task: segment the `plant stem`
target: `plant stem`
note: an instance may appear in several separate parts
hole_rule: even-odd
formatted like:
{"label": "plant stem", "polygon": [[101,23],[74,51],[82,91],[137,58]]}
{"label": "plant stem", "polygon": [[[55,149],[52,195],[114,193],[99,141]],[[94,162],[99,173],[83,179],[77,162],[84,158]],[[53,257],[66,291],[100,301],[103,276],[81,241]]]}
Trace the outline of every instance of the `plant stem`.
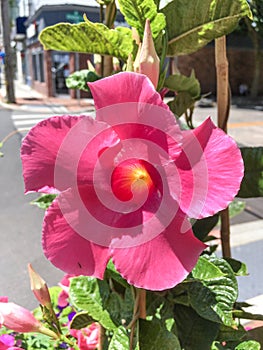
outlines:
{"label": "plant stem", "polygon": [[103,350],[103,347],[105,339],[105,328],[101,325],[99,325],[99,345],[98,350]]}
{"label": "plant stem", "polygon": [[[215,59],[216,63],[217,83],[217,100],[218,116],[217,118],[218,122],[218,126],[226,132],[227,132],[227,123],[229,115],[230,103],[229,75],[228,62],[226,54],[226,37],[224,36],[215,40]],[[230,236],[229,209],[227,208],[220,212],[221,226],[220,231],[223,257],[231,257]]]}
{"label": "plant stem", "polygon": [[79,350],[81,349],[77,346],[79,345],[77,345],[66,337],[67,336],[61,335],[60,338],[61,341],[66,343],[67,344],[72,348],[75,350]]}

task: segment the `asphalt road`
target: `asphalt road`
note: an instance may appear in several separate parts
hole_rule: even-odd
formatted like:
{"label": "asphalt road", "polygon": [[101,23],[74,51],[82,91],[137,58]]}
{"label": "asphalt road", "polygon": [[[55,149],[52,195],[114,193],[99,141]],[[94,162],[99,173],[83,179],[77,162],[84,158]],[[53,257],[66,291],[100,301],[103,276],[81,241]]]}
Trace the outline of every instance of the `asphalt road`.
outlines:
{"label": "asphalt road", "polygon": [[[24,196],[24,188],[20,158],[19,151],[20,153],[21,136],[18,133],[8,140],[1,151],[4,153],[4,157],[0,159],[0,261],[0,296],[7,295],[10,300],[29,308],[33,308],[37,304],[31,291],[27,271],[27,265],[30,261],[33,266],[44,278],[50,286],[57,284],[63,273],[52,266],[43,255],[41,244],[41,227],[44,211],[36,207],[29,204],[34,197],[33,195]],[[0,109],[0,140],[9,133],[14,130],[10,111]]]}

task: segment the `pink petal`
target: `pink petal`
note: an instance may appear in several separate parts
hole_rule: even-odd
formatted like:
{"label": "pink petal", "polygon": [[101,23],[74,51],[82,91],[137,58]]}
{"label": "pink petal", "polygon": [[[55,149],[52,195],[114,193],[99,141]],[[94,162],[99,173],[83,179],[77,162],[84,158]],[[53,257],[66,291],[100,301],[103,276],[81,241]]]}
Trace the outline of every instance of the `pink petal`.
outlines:
{"label": "pink petal", "polygon": [[177,213],[171,224],[158,236],[152,240],[139,246],[126,249],[114,249],[113,254],[113,261],[117,269],[124,278],[131,284],[137,287],[152,290],[162,290],[171,288],[182,281],[194,267],[200,254],[206,246],[193,235],[190,225],[182,214]]}
{"label": "pink petal", "polygon": [[21,153],[25,186],[25,191],[39,191],[42,189],[43,192],[50,193],[54,187],[54,171],[55,163],[58,151],[65,137],[73,126],[80,121],[80,117],[66,116],[56,116],[40,122],[36,126],[31,129],[22,142]]}
{"label": "pink petal", "polygon": [[201,218],[210,216],[225,208],[233,200],[239,189],[244,170],[241,154],[234,140],[213,124],[209,117],[204,123],[194,130],[189,132],[184,132],[183,147],[183,151],[179,157],[175,161],[181,181],[181,190],[179,202],[180,207],[189,217],[196,218]]}
{"label": "pink petal", "polygon": [[26,191],[40,191],[49,193],[54,191],[54,187],[60,191],[70,187],[77,183],[77,177],[83,182],[91,181],[93,167],[97,160],[99,152],[108,147],[118,142],[118,138],[114,131],[110,129],[108,125],[104,123],[95,121],[93,118],[86,116],[75,117],[71,116],[63,116],[61,117],[53,117],[39,123],[32,129],[25,138],[22,145],[21,153]]}
{"label": "pink petal", "polygon": [[[80,275],[80,274],[92,276],[102,279],[108,261],[110,257],[108,249],[93,243],[85,239],[72,229],[72,228],[67,222],[58,205],[58,201],[56,199],[49,208],[46,213],[43,226],[43,237],[42,239],[44,252],[47,258],[57,267],[70,274]],[[75,211],[75,217],[77,221],[77,214]]]}
{"label": "pink petal", "polygon": [[96,109],[98,109],[112,105],[117,104],[131,102],[137,102],[146,103],[154,105],[157,105],[166,109],[168,108],[166,104],[164,104],[159,93],[157,93],[153,85],[149,79],[144,75],[136,73],[130,72],[122,72],[111,76],[88,84],[91,90],[94,100]]}

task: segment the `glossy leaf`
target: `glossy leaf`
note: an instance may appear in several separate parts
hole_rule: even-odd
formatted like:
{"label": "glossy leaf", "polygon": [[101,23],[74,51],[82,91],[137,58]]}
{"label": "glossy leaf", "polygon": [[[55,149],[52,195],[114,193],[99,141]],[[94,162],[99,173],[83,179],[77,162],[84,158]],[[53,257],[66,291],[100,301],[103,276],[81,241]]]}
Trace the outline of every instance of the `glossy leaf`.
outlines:
{"label": "glossy leaf", "polygon": [[198,260],[197,264],[196,265],[192,271],[192,274],[193,278],[203,281],[209,280],[217,278],[224,276],[224,274],[219,267],[218,267],[211,262],[206,258],[201,256]]}
{"label": "glossy leaf", "polygon": [[225,260],[214,257],[209,257],[209,261],[219,268],[223,274],[223,276],[214,278],[200,282],[197,281],[189,284],[188,292],[191,305],[200,316],[211,321],[216,322],[223,323],[227,326],[232,326],[233,322],[232,315],[232,309],[238,295],[238,288],[236,278],[229,264]]}
{"label": "glossy leaf", "polygon": [[195,220],[195,221],[192,227],[194,234],[199,240],[204,241],[204,240],[210,232],[217,224],[219,219],[219,215],[217,214],[213,215],[213,216],[205,218],[199,220]]}
{"label": "glossy leaf", "polygon": [[90,316],[88,312],[82,311],[84,312],[77,313],[73,318],[70,324],[70,328],[73,329],[78,329],[78,330],[86,327],[92,324],[92,323],[96,321]]}
{"label": "glossy leaf", "polygon": [[183,92],[178,93],[175,98],[171,101],[168,102],[168,105],[171,111],[178,117],[182,116],[186,111],[188,108],[192,108],[194,105],[195,101],[187,91],[183,91]]}
{"label": "glossy leaf", "polygon": [[230,218],[232,218],[240,214],[244,211],[246,204],[245,202],[235,199],[231,202],[229,206],[229,214]]}
{"label": "glossy leaf", "polygon": [[166,16],[169,41],[168,52],[168,56],[173,56],[189,54],[198,50],[214,39],[232,32],[236,27],[240,19],[245,16],[252,16],[249,6],[246,0],[219,1],[211,0],[174,0],[162,9],[162,11]]}
{"label": "glossy leaf", "polygon": [[75,278],[71,279],[69,296],[72,303],[75,308],[85,311],[95,320],[99,322],[103,327],[109,330],[115,330],[117,327],[111,318],[109,312],[102,306],[109,296],[109,287],[106,281],[101,281],[91,277],[84,276],[80,276]]}
{"label": "glossy leaf", "polygon": [[139,346],[140,350],[155,350],[159,349],[172,350],[181,350],[180,344],[178,339],[176,335],[166,329],[161,320],[155,319],[148,321],[140,319],[139,322]]}
{"label": "glossy leaf", "polygon": [[69,89],[78,89],[82,90],[87,91],[89,92],[90,90],[88,86],[88,82],[93,82],[100,79],[100,77],[95,73],[86,69],[78,71],[77,71],[69,75],[70,76],[66,78],[66,84]]}
{"label": "glossy leaf", "polygon": [[136,28],[142,40],[143,36],[144,28],[145,24],[145,20],[148,19],[151,21],[151,28],[154,39],[157,37],[161,30],[165,28],[166,24],[165,18],[164,14],[157,12],[157,7],[154,0],[118,0],[121,12],[123,13],[128,24],[132,27]]}
{"label": "glossy leaf", "polygon": [[229,327],[222,325],[220,326],[220,330],[217,337],[217,341],[222,342],[226,341],[227,342],[240,341],[240,339],[242,339],[246,333],[246,332],[243,326],[239,325],[237,328],[237,326],[233,327]]}
{"label": "glossy leaf", "polygon": [[122,326],[121,326],[117,328],[114,333],[110,343],[109,346],[108,350],[125,350],[129,349],[129,337],[126,329]]}
{"label": "glossy leaf", "polygon": [[75,24],[61,23],[45,28],[40,34],[39,38],[45,49],[50,49],[59,51],[76,52],[107,55],[114,56],[123,60],[126,61],[129,54],[133,51],[133,47],[131,31],[129,28],[123,27],[117,27],[114,29],[110,29],[103,24],[99,23],[93,23],[87,19],[84,23]]}
{"label": "glossy leaf", "polygon": [[225,259],[231,267],[234,272],[236,276],[247,276],[248,274],[247,268],[246,264],[235,259],[231,258],[225,258]]}
{"label": "glossy leaf", "polygon": [[241,151],[245,167],[245,172],[244,177],[242,181],[240,190],[237,196],[242,198],[257,197],[263,197],[263,147],[241,147]]}
{"label": "glossy leaf", "polygon": [[261,345],[257,342],[253,340],[249,340],[251,341],[245,341],[241,343],[237,346],[236,345],[235,350],[259,350],[261,349]]}
{"label": "glossy leaf", "polygon": [[187,91],[191,96],[194,100],[200,96],[201,92],[200,84],[198,80],[196,79],[194,71],[192,71],[190,77],[181,74],[177,74],[171,75],[166,78],[164,82],[164,87],[170,89],[168,90],[174,91],[178,93],[185,91]]}
{"label": "glossy leaf", "polygon": [[178,336],[182,346],[183,350],[210,350],[213,342],[216,337],[219,330],[219,324],[212,322],[201,317],[195,312],[192,308],[181,305],[175,305],[174,310],[174,314],[178,332]]}

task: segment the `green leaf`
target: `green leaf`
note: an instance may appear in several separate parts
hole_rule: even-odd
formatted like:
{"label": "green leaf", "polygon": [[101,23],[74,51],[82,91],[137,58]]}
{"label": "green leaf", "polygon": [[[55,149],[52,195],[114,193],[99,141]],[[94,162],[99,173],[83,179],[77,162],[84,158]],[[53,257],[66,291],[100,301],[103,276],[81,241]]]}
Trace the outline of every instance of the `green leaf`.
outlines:
{"label": "green leaf", "polygon": [[234,310],[233,312],[233,316],[237,318],[244,319],[252,320],[256,320],[263,321],[263,315],[259,314],[252,314],[252,313],[241,310]]}
{"label": "green leaf", "polygon": [[245,263],[239,261],[232,258],[224,258],[228,263],[230,265],[236,276],[248,276],[248,274],[247,267]]}
{"label": "green leaf", "polygon": [[204,241],[204,240],[210,232],[217,224],[219,219],[219,215],[217,214],[213,215],[213,216],[205,218],[199,220],[195,220],[195,221],[192,227],[194,234],[199,240]]}
{"label": "green leaf", "polygon": [[77,52],[115,56],[126,61],[129,55],[133,50],[133,44],[131,30],[125,27],[117,27],[114,29],[110,29],[103,24],[97,23],[93,23],[87,19],[84,23],[75,24],[61,23],[45,28],[40,34],[39,38],[45,49],[49,49],[61,51]]}
{"label": "green leaf", "polygon": [[76,314],[73,318],[70,324],[70,328],[73,329],[79,329],[77,330],[84,328],[88,326],[94,322],[96,321],[90,316],[88,312],[84,311]]}
{"label": "green leaf", "polygon": [[217,278],[224,276],[224,274],[219,267],[218,267],[211,262],[206,258],[201,256],[198,260],[197,264],[196,265],[192,271],[192,274],[193,278],[203,281],[209,280]]}
{"label": "green leaf", "polygon": [[77,71],[73,73],[66,78],[66,84],[68,88],[73,89],[78,89],[86,91],[90,91],[89,87],[87,83],[96,81],[100,79],[100,77],[95,73],[86,69],[78,71]]}
{"label": "green leaf", "polygon": [[69,295],[72,303],[75,308],[85,311],[95,320],[99,322],[103,327],[109,330],[115,330],[117,327],[111,318],[109,313],[103,306],[110,294],[109,287],[106,281],[101,281],[91,277],[84,276],[80,276],[75,278],[71,279]]}
{"label": "green leaf", "polygon": [[237,346],[236,345],[235,350],[260,350],[261,348],[260,344],[257,342],[253,340],[249,340],[251,341],[245,341],[241,343]]}
{"label": "green leaf", "polygon": [[212,256],[207,258],[212,263],[220,269],[224,276],[208,279],[202,282],[197,282],[189,283],[188,291],[191,305],[200,316],[214,322],[224,323],[227,326],[232,326],[233,322],[232,313],[233,306],[238,296],[238,287],[236,278],[230,265],[223,259],[220,259]]}
{"label": "green leaf", "polygon": [[185,113],[187,109],[193,107],[195,102],[195,101],[187,91],[185,91],[177,94],[175,98],[171,101],[168,102],[168,105],[171,111],[178,117],[179,117]]}
{"label": "green leaf", "polygon": [[113,279],[124,287],[126,288],[130,286],[129,285],[128,283],[125,279],[124,280],[116,269],[112,261],[113,260],[110,260],[107,266],[106,271],[106,276],[107,278],[111,278]]}
{"label": "green leaf", "polygon": [[46,194],[42,195],[38,198],[30,202],[30,204],[38,206],[40,209],[44,209],[45,210],[51,205],[53,201],[56,197],[58,195],[52,194]]}
{"label": "green leaf", "polygon": [[177,74],[171,75],[165,79],[164,83],[164,87],[170,89],[168,90],[174,91],[178,93],[185,91],[186,91],[190,94],[193,99],[196,99],[200,97],[201,91],[200,84],[198,80],[196,79],[194,71],[192,70],[190,77],[181,74]]}
{"label": "green leaf", "polygon": [[240,190],[237,196],[242,198],[257,197],[263,197],[263,147],[241,147],[241,152],[245,167],[244,177],[242,181]]}
{"label": "green leaf", "polygon": [[236,27],[240,19],[245,16],[252,16],[249,6],[246,0],[217,1],[215,0],[174,0],[161,10],[165,14],[166,18],[169,39],[168,56],[175,56],[189,54],[198,50],[214,39],[232,32]]}
{"label": "green leaf", "polygon": [[129,349],[129,337],[126,329],[122,326],[121,326],[117,328],[114,333],[110,343],[109,346],[108,350],[125,350]]}
{"label": "green leaf", "polygon": [[124,296],[119,294],[115,292],[111,292],[109,296],[105,302],[104,301],[103,306],[109,313],[111,318],[115,324],[121,324],[126,326],[131,322],[133,315],[133,310],[134,304],[130,286],[125,291]]}
{"label": "green leaf", "polygon": [[235,199],[230,203],[229,208],[229,214],[230,218],[232,218],[238,215],[244,211],[246,204],[245,202]]}
{"label": "green leaf", "polygon": [[148,321],[140,319],[139,322],[139,346],[140,350],[155,350],[159,349],[172,350],[181,350],[180,344],[178,339],[176,335],[166,329],[161,320],[153,319],[152,321]]}
{"label": "green leaf", "polygon": [[177,327],[179,339],[184,350],[210,350],[212,343],[216,337],[220,326],[216,323],[207,320],[199,316],[192,308],[181,305],[176,304],[174,308],[174,315]]}
{"label": "green leaf", "polygon": [[227,342],[240,341],[240,339],[242,339],[246,333],[245,328],[244,330],[243,326],[239,325],[238,328],[229,327],[222,325],[220,325],[220,329],[219,333],[217,337],[217,341],[222,342]]}
{"label": "green leaf", "polygon": [[130,26],[136,28],[141,38],[143,38],[144,27],[145,25],[145,20],[149,19],[151,23],[151,27],[153,38],[156,38],[161,31],[161,30],[165,28],[166,24],[165,17],[162,13],[157,13],[157,7],[154,0],[118,0],[119,5],[121,11],[125,17],[125,19]]}

